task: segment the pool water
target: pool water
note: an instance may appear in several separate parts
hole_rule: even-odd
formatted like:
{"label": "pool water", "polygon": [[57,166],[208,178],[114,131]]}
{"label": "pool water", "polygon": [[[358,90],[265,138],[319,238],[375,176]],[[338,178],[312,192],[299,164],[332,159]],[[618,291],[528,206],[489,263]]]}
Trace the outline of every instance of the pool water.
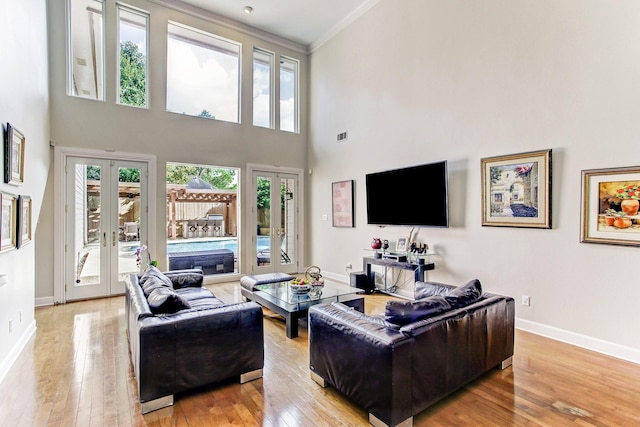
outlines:
{"label": "pool water", "polygon": [[[233,251],[237,257],[237,238],[222,238],[224,239],[201,241],[179,242],[171,242],[167,243],[167,253],[171,254],[172,253],[195,252],[219,249],[228,249]],[[270,236],[257,236],[257,251],[265,250],[270,248]]]}

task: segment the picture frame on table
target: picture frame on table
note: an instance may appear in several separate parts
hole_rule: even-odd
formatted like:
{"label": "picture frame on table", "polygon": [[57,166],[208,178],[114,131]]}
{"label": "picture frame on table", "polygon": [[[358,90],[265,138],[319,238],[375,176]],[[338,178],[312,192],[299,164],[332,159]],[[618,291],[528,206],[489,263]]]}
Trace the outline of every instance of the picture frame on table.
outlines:
{"label": "picture frame on table", "polygon": [[9,123],[7,123],[5,132],[4,151],[4,182],[13,185],[22,185],[24,181],[24,171],[25,149],[26,138],[19,130]]}
{"label": "picture frame on table", "polygon": [[11,250],[16,249],[16,233],[17,231],[16,222],[17,200],[15,196],[11,194],[2,192],[0,194],[1,198],[0,213],[0,252],[10,251]]}
{"label": "picture frame on table", "polygon": [[593,243],[632,246],[640,246],[640,217],[639,213],[640,199],[640,166],[582,170],[582,196],[581,243]]}
{"label": "picture frame on table", "polygon": [[354,180],[344,180],[346,181],[332,182],[332,223],[333,227],[343,227],[354,228]]}
{"label": "picture frame on table", "polygon": [[32,241],[32,200],[30,196],[20,195],[17,201],[17,228],[16,247],[19,248]]}
{"label": "picture frame on table", "polygon": [[406,237],[399,237],[396,243],[396,246],[395,251],[398,252],[407,252],[408,248],[408,238]]}
{"label": "picture frame on table", "polygon": [[482,205],[482,226],[515,227],[552,229],[552,221],[551,198],[552,192],[552,149],[492,157],[481,159]]}

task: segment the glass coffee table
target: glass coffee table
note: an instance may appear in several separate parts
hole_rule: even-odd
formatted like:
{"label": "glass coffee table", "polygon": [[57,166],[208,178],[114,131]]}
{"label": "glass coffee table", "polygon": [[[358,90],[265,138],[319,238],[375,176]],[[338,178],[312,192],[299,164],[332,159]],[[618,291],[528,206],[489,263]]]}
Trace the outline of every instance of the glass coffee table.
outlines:
{"label": "glass coffee table", "polygon": [[298,336],[298,320],[307,317],[308,310],[311,306],[322,303],[340,302],[364,313],[364,298],[357,295],[363,293],[362,289],[351,287],[342,288],[326,285],[311,290],[303,293],[292,292],[289,281],[255,286],[252,297],[254,301],[284,317],[286,321],[286,334],[288,338],[294,338]]}

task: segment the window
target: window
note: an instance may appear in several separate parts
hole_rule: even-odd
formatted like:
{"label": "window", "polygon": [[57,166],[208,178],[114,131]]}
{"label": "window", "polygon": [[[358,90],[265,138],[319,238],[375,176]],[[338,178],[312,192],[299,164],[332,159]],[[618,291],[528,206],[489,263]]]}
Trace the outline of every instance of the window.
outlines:
{"label": "window", "polygon": [[273,128],[273,116],[272,77],[272,73],[274,58],[273,54],[254,47],[253,66],[253,125],[261,127]]}
{"label": "window", "polygon": [[118,3],[118,36],[120,65],[118,69],[118,79],[119,83],[118,104],[143,107],[147,107],[148,93],[147,85],[148,67],[147,55],[148,49],[148,15],[128,8]]}
{"label": "window", "polygon": [[68,44],[69,48],[68,57],[68,73],[67,93],[72,96],[100,100],[104,100],[104,3],[99,0],[68,0],[67,7],[67,18],[69,22]]}
{"label": "window", "polygon": [[219,38],[213,35],[170,22],[168,26],[167,71],[167,111],[201,117],[239,123],[239,112],[240,44]]}
{"label": "window", "polygon": [[298,132],[298,61],[285,57],[281,57],[280,62],[280,130],[291,132]]}

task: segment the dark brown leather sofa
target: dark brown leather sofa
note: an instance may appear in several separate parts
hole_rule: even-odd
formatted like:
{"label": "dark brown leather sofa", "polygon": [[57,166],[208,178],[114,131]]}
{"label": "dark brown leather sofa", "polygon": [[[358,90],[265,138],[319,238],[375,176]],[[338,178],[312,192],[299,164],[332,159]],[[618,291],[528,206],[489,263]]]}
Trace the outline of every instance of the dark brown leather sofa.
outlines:
{"label": "dark brown leather sofa", "polygon": [[202,287],[203,279],[202,270],[197,269],[176,271],[162,273],[152,267],[143,275],[130,274],[126,280],[126,319],[131,358],[138,386],[139,397],[142,405],[142,414],[173,404],[174,394],[191,389],[238,377],[242,383],[262,377],[264,362],[264,338],[262,308],[254,302],[233,303],[227,304],[217,298],[210,290]]}
{"label": "dark brown leather sofa", "polygon": [[309,345],[311,377],[322,386],[331,385],[369,412],[369,423],[378,426],[411,426],[415,415],[493,368],[511,366],[514,346],[514,299],[482,292],[480,282],[475,280],[461,287],[432,283],[419,283],[417,291],[421,298],[415,301],[391,301],[387,303],[385,317],[368,316],[337,303],[313,306],[309,312]]}

